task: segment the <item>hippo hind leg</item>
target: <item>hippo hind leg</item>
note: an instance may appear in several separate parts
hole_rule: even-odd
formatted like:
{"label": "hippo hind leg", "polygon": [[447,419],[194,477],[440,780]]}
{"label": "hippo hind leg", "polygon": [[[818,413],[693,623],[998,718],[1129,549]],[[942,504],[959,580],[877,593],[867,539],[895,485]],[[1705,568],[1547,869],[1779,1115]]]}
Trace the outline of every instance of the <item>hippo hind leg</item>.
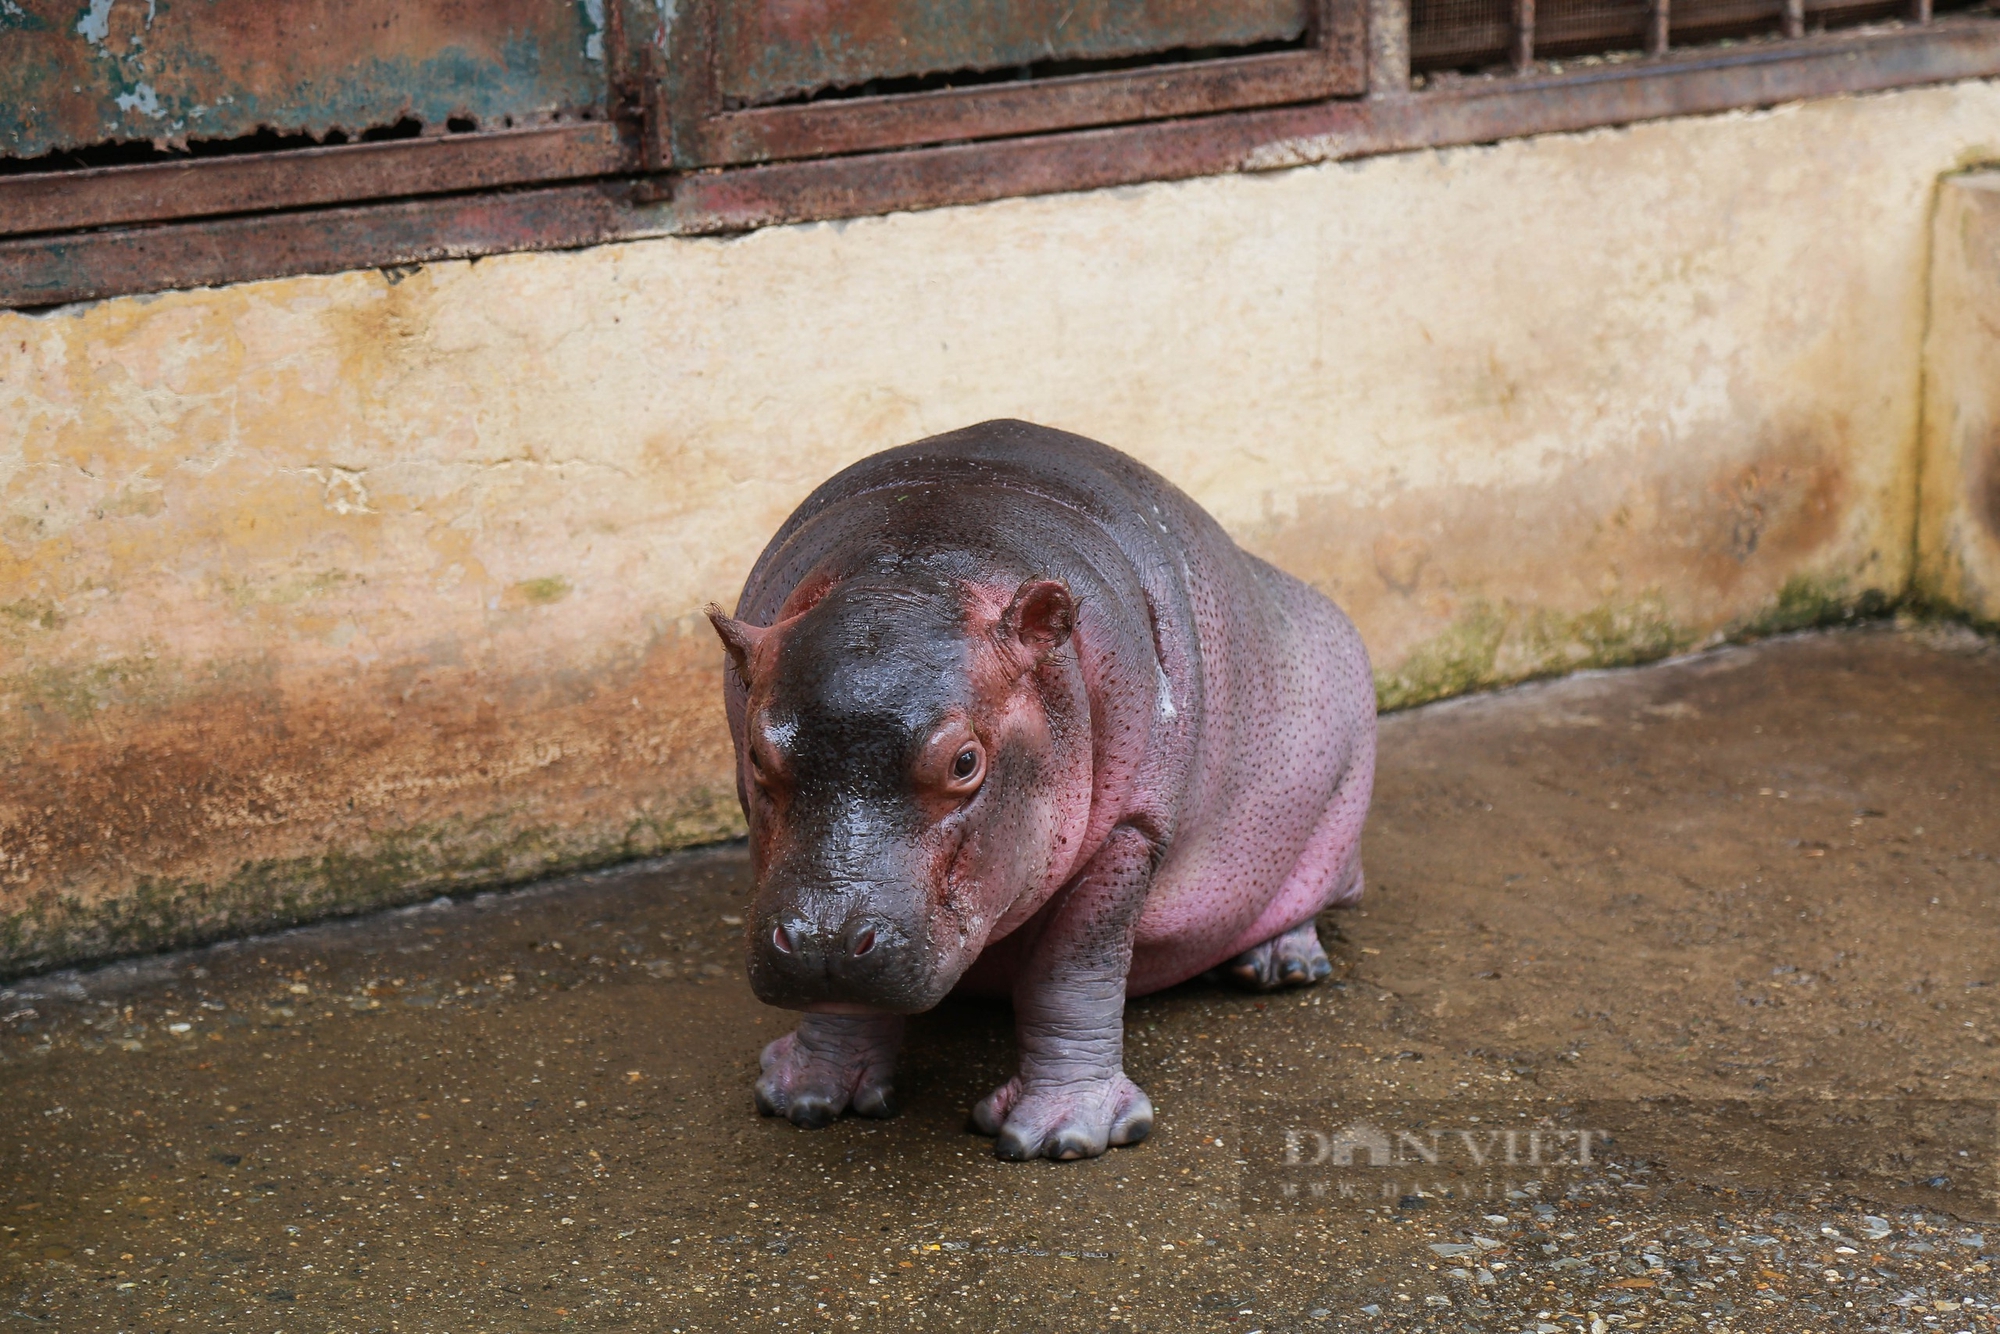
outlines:
{"label": "hippo hind leg", "polygon": [[1317,934],[1314,922],[1310,919],[1300,925],[1260,943],[1213,972],[1249,990],[1261,992],[1315,984],[1331,975],[1332,968]]}

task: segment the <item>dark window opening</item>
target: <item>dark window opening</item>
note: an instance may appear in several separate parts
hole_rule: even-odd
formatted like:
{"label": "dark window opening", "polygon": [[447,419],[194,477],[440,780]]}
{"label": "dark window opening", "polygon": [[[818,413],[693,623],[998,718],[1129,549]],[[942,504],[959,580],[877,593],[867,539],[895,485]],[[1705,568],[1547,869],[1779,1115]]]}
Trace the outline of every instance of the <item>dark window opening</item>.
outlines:
{"label": "dark window opening", "polygon": [[108,167],[174,163],[252,154],[281,152],[358,143],[384,142],[421,138],[425,126],[418,120],[405,118],[393,124],[371,127],[352,135],[337,127],[318,137],[304,133],[280,133],[268,128],[226,139],[192,139],[179,146],[163,147],[146,140],[120,140],[72,149],[58,150],[30,159],[0,159],[0,175],[56,172]]}
{"label": "dark window opening", "polygon": [[[391,124],[371,126],[352,133],[336,126],[318,137],[305,133],[282,133],[268,128],[226,139],[191,139],[182,144],[163,146],[147,140],[118,140],[77,148],[52,151],[31,159],[0,158],[0,176],[51,173],[109,167],[165,164],[360,144],[398,142],[440,136],[421,121],[407,116]],[[515,129],[514,117],[504,117],[498,125],[483,125],[472,118],[455,116],[446,119],[441,132],[451,135],[473,134],[492,129]],[[586,123],[597,119],[594,109],[584,108],[569,120]]]}

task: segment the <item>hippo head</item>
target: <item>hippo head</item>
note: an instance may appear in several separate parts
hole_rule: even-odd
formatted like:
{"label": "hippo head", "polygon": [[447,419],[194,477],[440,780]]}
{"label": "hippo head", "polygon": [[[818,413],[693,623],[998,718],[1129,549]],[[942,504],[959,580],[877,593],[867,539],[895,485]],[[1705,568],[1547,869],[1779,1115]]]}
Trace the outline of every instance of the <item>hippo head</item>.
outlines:
{"label": "hippo head", "polygon": [[708,609],[735,667],[730,699],[740,794],[748,819],[756,887],[749,917],[749,979],[764,1002],[800,1009],[919,1012],[943,999],[1002,923],[1058,882],[1080,838],[1089,803],[1088,720],[1070,639],[1077,611],[1067,587],[1049,579],[998,588],[943,578],[914,582],[905,574],[892,582],[851,579],[790,603],[778,624],[761,630]]}

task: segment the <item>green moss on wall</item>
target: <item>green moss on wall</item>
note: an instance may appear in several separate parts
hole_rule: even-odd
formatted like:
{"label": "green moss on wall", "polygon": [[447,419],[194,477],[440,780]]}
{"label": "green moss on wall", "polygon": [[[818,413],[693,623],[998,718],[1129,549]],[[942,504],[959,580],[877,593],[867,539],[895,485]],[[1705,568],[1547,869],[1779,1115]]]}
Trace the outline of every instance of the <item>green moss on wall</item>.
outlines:
{"label": "green moss on wall", "polygon": [[535,605],[543,605],[560,600],[571,591],[571,585],[566,578],[559,576],[548,576],[523,581],[515,586],[525,602]]}
{"label": "green moss on wall", "polygon": [[1444,632],[1414,649],[1393,672],[1376,672],[1377,707],[1386,712],[1488,687],[1498,681],[1496,663],[1507,628],[1507,617],[1497,609],[1482,602]]}
{"label": "green moss on wall", "polygon": [[78,722],[90,719],[98,710],[114,704],[151,703],[161,695],[162,668],[156,659],[126,656],[74,667],[58,665],[37,666],[4,682],[28,707],[37,707]]}
{"label": "green moss on wall", "polygon": [[1772,605],[1730,627],[1728,639],[1749,639],[1882,615],[1895,607],[1896,600],[1880,589],[1853,590],[1850,581],[1843,576],[1795,575],[1784,584]]}
{"label": "green moss on wall", "polygon": [[1544,609],[1480,603],[1443,633],[1418,647],[1394,668],[1376,673],[1377,706],[1385,712],[1504,684],[1576,670],[1630,665],[1654,660],[1690,646],[1696,637],[1672,618],[1662,595],[1650,594],[1635,601],[1605,604],[1579,614],[1562,614]]}
{"label": "green moss on wall", "polygon": [[1778,592],[1770,604],[1717,634],[1702,636],[1674,618],[1663,594],[1653,592],[1631,601],[1610,602],[1577,614],[1480,602],[1438,636],[1417,646],[1397,665],[1376,672],[1377,707],[1387,712],[1474,691],[1573,671],[1638,665],[1710,643],[1744,640],[1882,615],[1895,608],[1895,599],[1880,589],[1854,590],[1843,577],[1794,576]]}
{"label": "green moss on wall", "polygon": [[[583,830],[530,823],[519,811],[502,811],[481,819],[413,827],[383,835],[365,845],[301,859],[245,863],[220,882],[174,879],[143,880],[132,892],[102,901],[52,895],[0,919],[0,977],[91,959],[158,950],[422,900],[435,894],[487,888],[607,865],[740,835],[743,826],[733,793],[715,789],[634,817],[621,827]],[[1388,711],[1564,671],[1641,664],[1696,646],[1700,636],[1673,617],[1664,595],[1652,593],[1570,614],[1508,604],[1477,603],[1447,629],[1376,675],[1378,704]],[[72,718],[86,718],[106,701],[123,702],[171,688],[173,674],[144,659],[123,659],[71,670],[48,669],[13,682],[33,703]],[[1878,589],[1853,590],[1844,579],[1798,577],[1787,582],[1765,608],[1706,641],[1751,638],[1851,620],[1891,610],[1894,601]]]}
{"label": "green moss on wall", "polygon": [[1523,619],[1518,654],[1510,655],[1516,679],[1551,675],[1565,671],[1620,667],[1653,661],[1690,647],[1698,637],[1674,619],[1662,594],[1651,593],[1633,602],[1606,604],[1577,615],[1563,615],[1537,609]]}
{"label": "green moss on wall", "polygon": [[19,627],[31,627],[46,630],[60,629],[66,620],[54,603],[45,599],[21,599],[12,602],[0,603],[0,623],[10,622]]}

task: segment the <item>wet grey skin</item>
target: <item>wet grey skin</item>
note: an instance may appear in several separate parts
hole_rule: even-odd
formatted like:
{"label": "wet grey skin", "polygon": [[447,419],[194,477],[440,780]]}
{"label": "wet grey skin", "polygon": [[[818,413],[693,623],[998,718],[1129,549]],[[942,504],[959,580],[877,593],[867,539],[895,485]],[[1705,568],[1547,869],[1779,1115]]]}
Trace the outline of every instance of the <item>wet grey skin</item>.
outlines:
{"label": "wet grey skin", "polygon": [[1320,594],[1241,551],[1199,506],[1136,461],[1092,441],[1019,422],[993,422],[875,455],[826,482],[786,522],[756,563],[734,616],[709,608],[729,658],[725,695],[756,882],[745,925],[749,982],[762,1001],[804,1012],[796,1030],[766,1046],[754,1092],[758,1111],[816,1129],[847,1113],[888,1117],[905,1020],[956,992],[1009,999],[1016,1018],[1019,1071],[972,1108],[971,1123],[1005,1159],[1079,1159],[1144,1140],[1154,1124],[1151,1102],[1123,1071],[1125,1000],[1215,970],[1254,990],[1309,985],[1329,975],[1313,916],[1362,892],[1359,839],[1373,777],[1373,679],[1353,625]]}

